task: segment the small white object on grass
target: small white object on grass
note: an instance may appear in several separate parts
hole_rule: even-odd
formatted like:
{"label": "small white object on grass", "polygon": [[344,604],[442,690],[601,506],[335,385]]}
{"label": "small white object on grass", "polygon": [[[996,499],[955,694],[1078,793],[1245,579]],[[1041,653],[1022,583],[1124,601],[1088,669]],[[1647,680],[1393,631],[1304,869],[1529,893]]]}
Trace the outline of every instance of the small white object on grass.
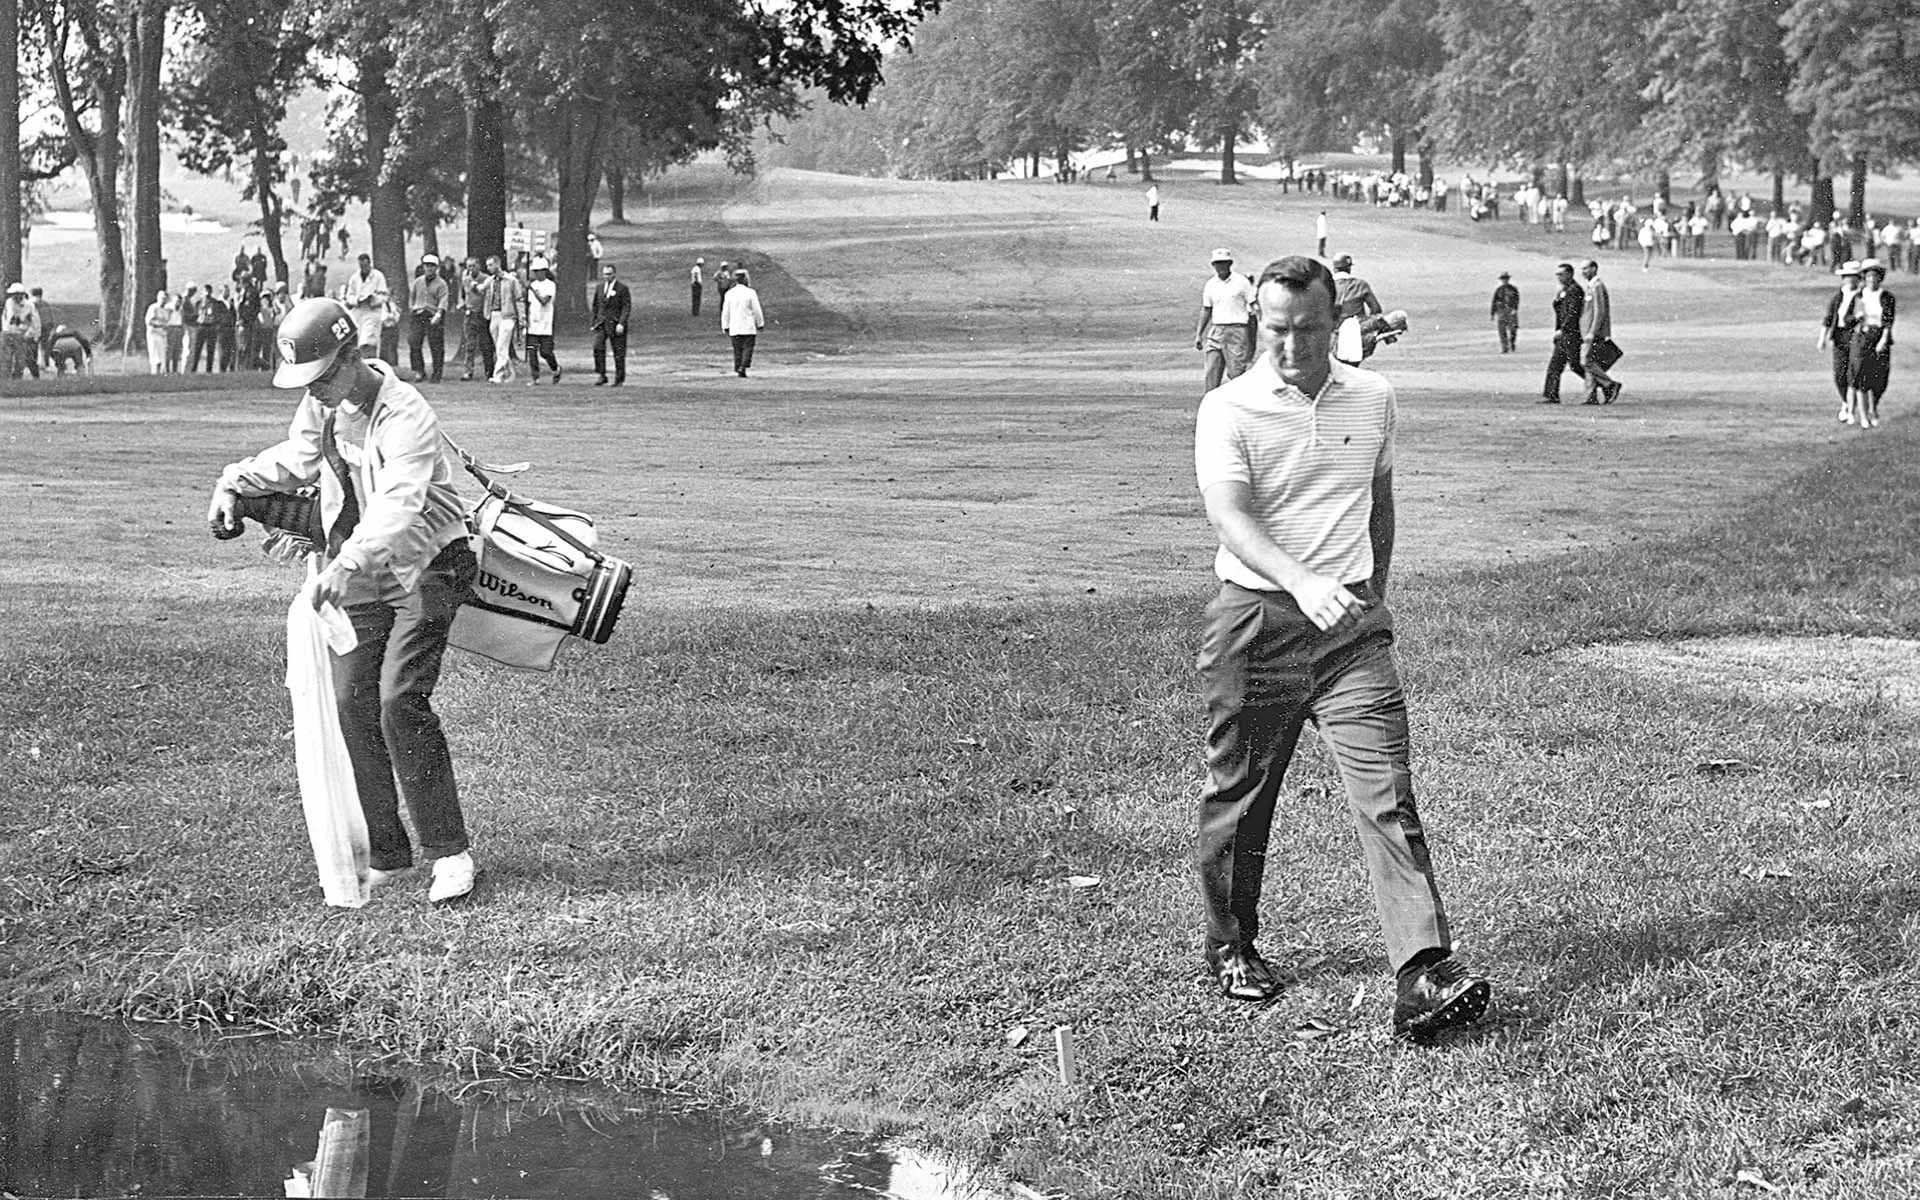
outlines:
{"label": "small white object on grass", "polygon": [[1054,1031],[1057,1064],[1060,1080],[1066,1088],[1076,1087],[1077,1073],[1071,1027],[1061,1024]]}

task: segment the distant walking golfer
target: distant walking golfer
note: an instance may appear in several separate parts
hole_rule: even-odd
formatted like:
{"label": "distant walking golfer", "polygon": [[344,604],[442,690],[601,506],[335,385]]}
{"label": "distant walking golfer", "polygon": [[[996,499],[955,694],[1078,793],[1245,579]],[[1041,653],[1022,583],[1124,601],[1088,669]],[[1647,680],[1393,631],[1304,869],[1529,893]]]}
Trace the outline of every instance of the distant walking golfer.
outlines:
{"label": "distant walking golfer", "polygon": [[1499,282],[1493,294],[1489,313],[1495,322],[1502,354],[1513,352],[1517,348],[1518,312],[1520,300],[1518,289],[1510,281],[1510,273],[1503,271],[1498,276]]}
{"label": "distant walking golfer", "polygon": [[1337,764],[1368,868],[1397,986],[1394,1032],[1414,1039],[1479,1019],[1488,1004],[1491,985],[1452,955],[1452,938],[1416,807],[1409,761],[1407,707],[1393,652],[1392,619],[1384,603],[1394,542],[1394,390],[1380,375],[1331,360],[1336,306],[1334,280],[1323,262],[1295,255],[1265,267],[1258,287],[1260,356],[1249,370],[1204,398],[1196,422],[1195,473],[1220,544],[1214,561],[1221,589],[1208,609],[1198,664],[1208,711],[1206,780],[1199,800],[1197,868],[1206,914],[1204,954],[1213,981],[1227,998],[1256,1001],[1272,998],[1285,984],[1256,948],[1261,887],[1275,802],[1302,729],[1310,719]]}
{"label": "distant walking golfer", "polygon": [[1226,379],[1236,378],[1244,372],[1252,356],[1251,325],[1254,287],[1248,279],[1232,270],[1233,260],[1229,249],[1219,248],[1213,251],[1211,263],[1216,275],[1203,286],[1202,302],[1194,347],[1203,353],[1205,366],[1203,393],[1217,387]]}

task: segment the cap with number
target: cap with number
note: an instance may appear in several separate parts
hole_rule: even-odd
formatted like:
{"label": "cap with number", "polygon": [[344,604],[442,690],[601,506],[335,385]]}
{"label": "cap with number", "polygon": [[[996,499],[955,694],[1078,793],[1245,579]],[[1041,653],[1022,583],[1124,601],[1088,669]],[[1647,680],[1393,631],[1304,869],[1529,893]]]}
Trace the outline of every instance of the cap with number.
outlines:
{"label": "cap with number", "polygon": [[298,302],[281,321],[276,331],[277,365],[272,383],[275,388],[304,388],[325,371],[342,347],[357,341],[357,330],[352,316],[341,302],[327,298],[311,298]]}

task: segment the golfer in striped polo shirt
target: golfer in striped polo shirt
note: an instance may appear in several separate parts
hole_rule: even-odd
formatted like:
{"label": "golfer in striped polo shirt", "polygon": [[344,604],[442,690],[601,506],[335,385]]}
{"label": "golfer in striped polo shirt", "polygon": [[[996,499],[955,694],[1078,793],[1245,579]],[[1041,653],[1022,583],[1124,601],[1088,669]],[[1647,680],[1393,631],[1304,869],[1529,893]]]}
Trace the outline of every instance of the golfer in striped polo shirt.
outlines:
{"label": "golfer in striped polo shirt", "polygon": [[1396,398],[1382,376],[1332,359],[1337,310],[1334,277],[1320,260],[1295,256],[1270,263],[1259,279],[1259,357],[1248,371],[1207,394],[1197,416],[1195,460],[1198,483],[1220,542],[1215,565],[1222,587],[1209,607],[1199,664],[1208,710],[1207,776],[1199,804],[1198,874],[1206,911],[1205,959],[1223,995],[1254,1002],[1274,997],[1285,983],[1256,948],[1261,884],[1275,802],[1303,726],[1311,720],[1337,764],[1360,836],[1397,984],[1394,1032],[1416,1039],[1479,1019],[1488,1004],[1491,986],[1451,954],[1451,935],[1416,808],[1409,765],[1407,708],[1393,653],[1391,618],[1384,601],[1394,539],[1392,478]]}

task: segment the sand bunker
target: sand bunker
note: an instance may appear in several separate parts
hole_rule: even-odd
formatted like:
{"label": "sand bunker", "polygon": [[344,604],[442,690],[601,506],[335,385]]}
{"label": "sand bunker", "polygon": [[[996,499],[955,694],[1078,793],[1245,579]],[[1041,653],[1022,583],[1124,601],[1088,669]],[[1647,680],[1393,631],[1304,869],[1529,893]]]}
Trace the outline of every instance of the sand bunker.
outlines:
{"label": "sand bunker", "polygon": [[1879,694],[1898,711],[1920,712],[1920,641],[1870,637],[1820,636],[1816,637],[1732,637],[1587,646],[1563,656],[1571,661],[1601,666],[1683,686],[1735,692],[1743,696],[1782,702],[1809,701],[1819,703],[1853,701]]}

